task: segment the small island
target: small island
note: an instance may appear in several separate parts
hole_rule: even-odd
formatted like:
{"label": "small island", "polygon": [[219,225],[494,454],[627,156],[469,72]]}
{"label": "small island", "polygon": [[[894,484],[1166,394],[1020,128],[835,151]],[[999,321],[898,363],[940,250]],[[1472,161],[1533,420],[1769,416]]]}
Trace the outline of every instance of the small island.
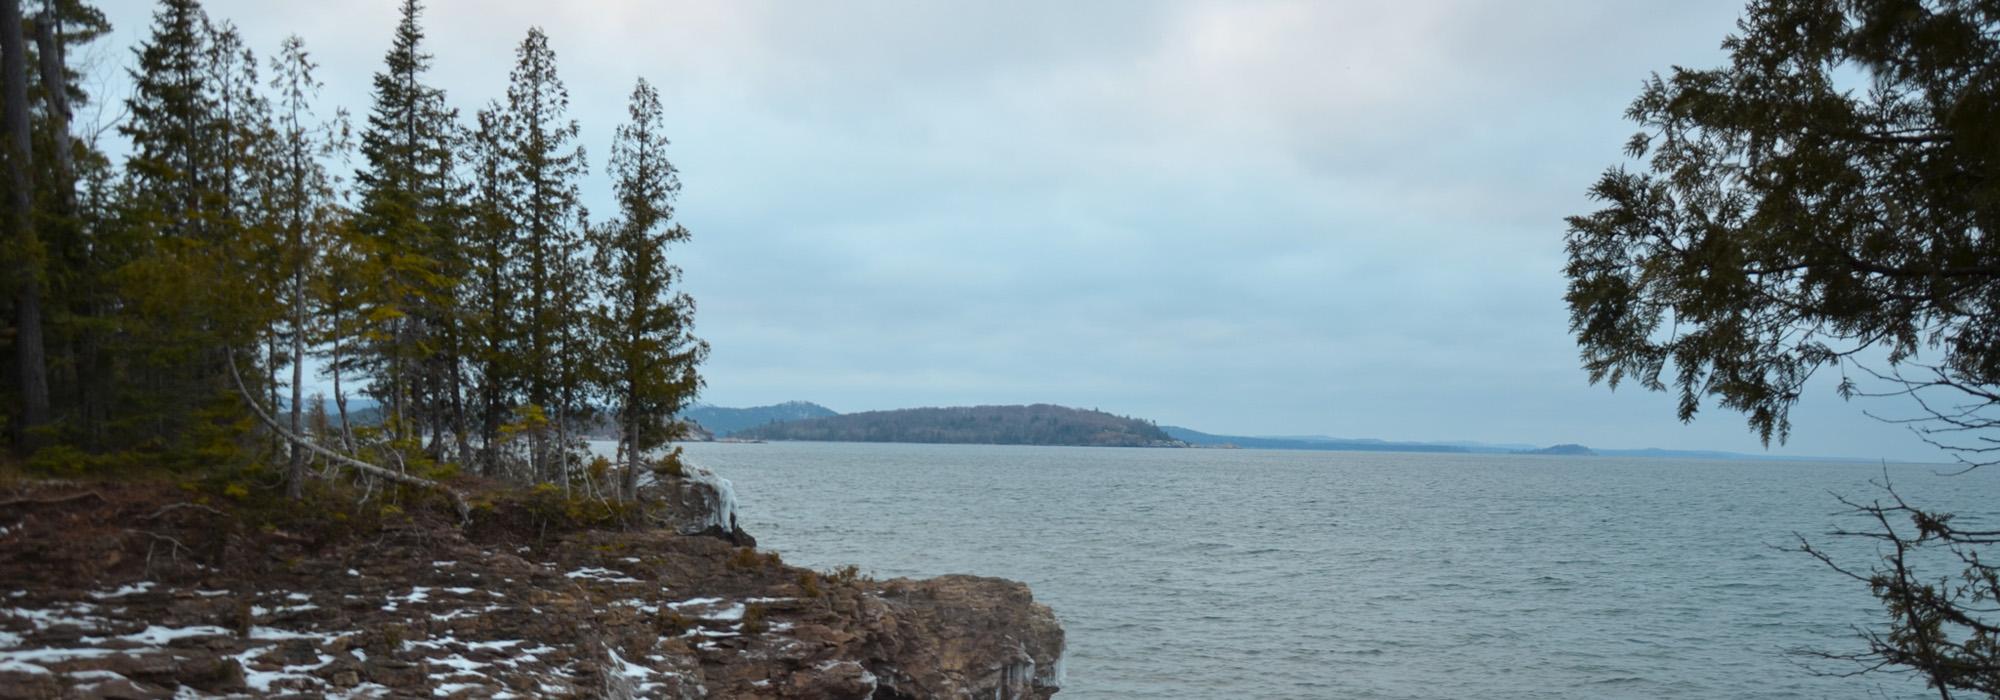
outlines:
{"label": "small island", "polygon": [[1566,443],[1538,449],[1520,451],[1515,454],[1558,456],[1598,456],[1598,453],[1583,445],[1571,443]]}

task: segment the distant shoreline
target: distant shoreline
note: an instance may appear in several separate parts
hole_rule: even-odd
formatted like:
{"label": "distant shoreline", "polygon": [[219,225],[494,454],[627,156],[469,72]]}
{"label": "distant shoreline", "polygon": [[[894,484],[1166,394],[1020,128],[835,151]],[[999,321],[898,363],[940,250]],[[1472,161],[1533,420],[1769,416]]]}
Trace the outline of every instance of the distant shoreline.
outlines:
{"label": "distant shoreline", "polygon": [[[1689,460],[1866,463],[1883,462],[1878,458],[1779,455],[1703,450],[1593,448],[1577,442],[1548,445],[1454,441],[1395,441],[1366,438],[1342,438],[1319,435],[1259,436],[1214,434],[1101,411],[1046,404],[914,408],[844,414],[812,402],[790,401],[774,405],[740,408],[700,405],[685,416],[723,441],[775,441],[1126,447],[1512,455],[1533,454],[1579,458],[1635,458]],[[1948,468],[1953,465],[1888,459],[1897,464],[1928,464]]]}
{"label": "distant shoreline", "polygon": [[1668,461],[1857,464],[1883,463],[1900,467],[1931,467],[1947,470],[1954,470],[1958,465],[1943,463],[1900,460],[1777,455],[1761,456],[1733,453],[1698,452],[1701,456],[1686,456],[1682,453],[1665,450],[1598,450],[1592,455],[1540,454],[1531,451],[1493,450],[1428,450],[1347,448],[1327,449],[1206,445],[1147,446],[953,442],[935,442],[872,440],[828,440],[782,439],[764,440],[719,439],[701,442],[708,444],[754,445],[783,444],[807,444],[908,445],[966,447],[1076,448],[1131,450],[1222,450],[1243,451],[1352,453],[1398,455],[1423,454],[1520,458],[1547,458],[1583,462],[1634,459]]}

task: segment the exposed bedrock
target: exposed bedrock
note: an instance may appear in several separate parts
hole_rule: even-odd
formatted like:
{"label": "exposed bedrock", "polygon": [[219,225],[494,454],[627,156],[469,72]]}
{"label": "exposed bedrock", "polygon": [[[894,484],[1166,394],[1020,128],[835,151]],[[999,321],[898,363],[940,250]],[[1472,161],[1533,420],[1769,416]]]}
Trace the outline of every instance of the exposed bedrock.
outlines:
{"label": "exposed bedrock", "polygon": [[[448,519],[411,518],[364,533],[300,532],[252,526],[225,505],[178,506],[187,496],[168,486],[23,484],[0,490],[0,698],[134,698],[183,696],[802,698],[1048,698],[1062,685],[1063,633],[1051,611],[1018,582],[968,576],[878,581],[784,565],[775,554],[670,530],[545,532],[517,525],[460,528]],[[691,488],[703,503],[733,502],[711,483]]]}

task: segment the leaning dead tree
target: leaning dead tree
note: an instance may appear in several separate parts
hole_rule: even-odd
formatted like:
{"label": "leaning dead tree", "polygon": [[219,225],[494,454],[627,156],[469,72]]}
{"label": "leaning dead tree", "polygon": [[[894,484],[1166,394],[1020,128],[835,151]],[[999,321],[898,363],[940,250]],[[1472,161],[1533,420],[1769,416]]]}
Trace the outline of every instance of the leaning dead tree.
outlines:
{"label": "leaning dead tree", "polygon": [[232,353],[229,364],[232,377],[243,401],[269,430],[286,442],[321,456],[333,462],[377,478],[393,482],[439,492],[449,498],[462,521],[470,518],[470,508],[463,495],[443,483],[372,464],[325,447],[307,437],[289,431],[265,409],[244,383]]}

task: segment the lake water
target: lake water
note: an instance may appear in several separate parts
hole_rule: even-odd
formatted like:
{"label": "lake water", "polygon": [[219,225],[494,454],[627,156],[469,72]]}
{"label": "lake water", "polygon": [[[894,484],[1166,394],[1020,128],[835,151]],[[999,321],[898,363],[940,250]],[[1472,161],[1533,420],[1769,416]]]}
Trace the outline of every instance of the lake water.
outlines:
{"label": "lake water", "polygon": [[[1871,499],[1881,465],[1431,454],[800,443],[687,445],[689,457],[735,482],[743,526],[789,562],[823,569],[852,563],[879,577],[973,573],[1022,580],[1057,613],[1069,635],[1067,698],[1761,698],[1934,697],[1908,676],[1816,677],[1788,649],[1858,650],[1851,626],[1881,619],[1868,592],[1800,554],[1774,549],[1845,523],[1829,491]],[[1999,520],[2000,470],[1944,478],[1936,467],[1891,466],[1889,473],[1906,497],[1977,522]],[[1816,536],[1858,567],[1868,565],[1869,547]]]}

